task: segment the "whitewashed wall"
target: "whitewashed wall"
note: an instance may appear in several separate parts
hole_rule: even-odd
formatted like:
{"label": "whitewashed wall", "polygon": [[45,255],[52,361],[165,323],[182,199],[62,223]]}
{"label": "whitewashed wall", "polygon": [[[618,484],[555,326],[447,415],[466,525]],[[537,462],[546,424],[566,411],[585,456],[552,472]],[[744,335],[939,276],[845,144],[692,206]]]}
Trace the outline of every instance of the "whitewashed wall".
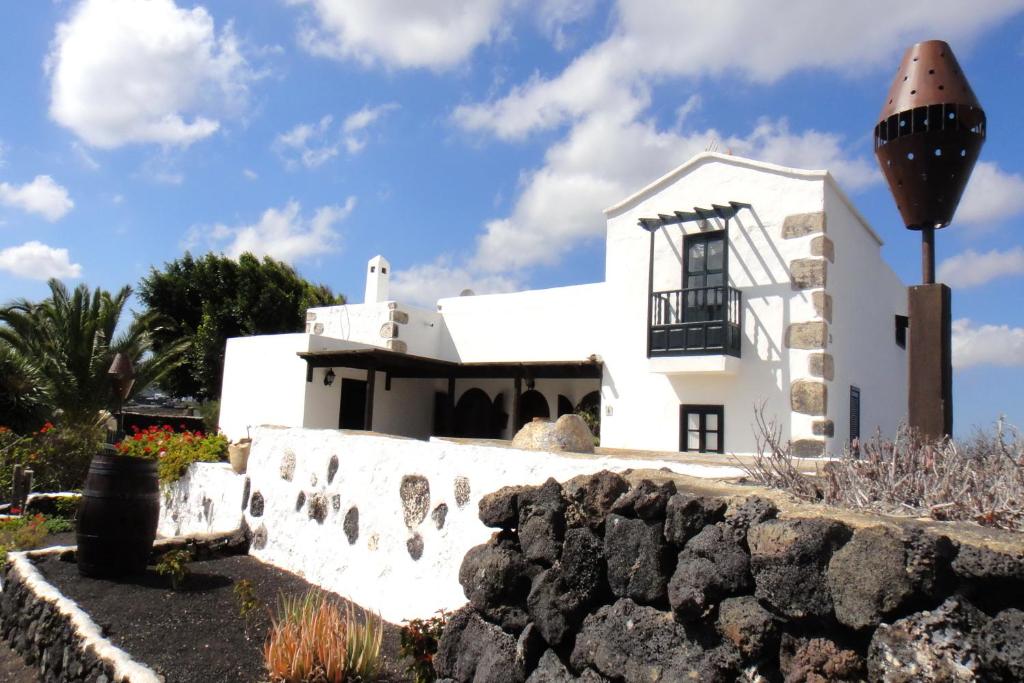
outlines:
{"label": "whitewashed wall", "polygon": [[895,315],[907,314],[907,288],[880,256],[881,246],[876,242],[857,238],[863,233],[853,228],[860,220],[832,187],[828,187],[825,200],[830,222],[828,234],[835,243],[836,261],[829,265],[829,291],[833,298],[832,344],[830,350],[835,360],[835,379],[829,383],[829,412],[835,423],[834,451],[840,452],[849,440],[850,385],[861,388],[861,438],[873,437],[877,429],[891,439],[900,421],[907,417],[908,367],[907,351],[895,344]]}
{"label": "whitewashed wall", "polygon": [[[345,596],[395,622],[407,618],[432,616],[438,608],[455,609],[466,601],[457,576],[464,553],[489,538],[492,531],[478,522],[478,501],[485,494],[510,484],[538,484],[551,477],[564,481],[578,474],[643,467],[672,469],[692,476],[735,477],[741,473],[734,468],[712,468],[655,460],[573,456],[457,443],[441,440],[421,441],[343,431],[256,427],[247,475],[234,475],[224,465],[198,464],[173,488],[161,511],[160,533],[166,535],[228,530],[240,524],[243,490],[249,478],[248,506],[243,516],[256,537],[250,554]],[[402,480],[408,476],[423,477],[430,486],[426,516],[406,524],[401,494]],[[358,508],[358,536],[351,544],[345,534],[344,521],[351,508]],[[322,524],[310,516],[310,500],[323,499],[327,512]],[[422,556],[413,560],[408,543],[418,535],[422,543]],[[432,515],[443,504],[448,510],[439,529]],[[337,456],[336,476],[329,478],[331,458]],[[254,499],[262,499],[262,511],[254,506]],[[300,492],[306,500],[297,507]]]}
{"label": "whitewashed wall", "polygon": [[161,504],[158,526],[158,536],[169,537],[195,533],[217,533],[230,532],[239,528],[242,518],[243,493],[245,477],[234,473],[228,463],[193,464],[186,473],[174,484],[162,489]]}

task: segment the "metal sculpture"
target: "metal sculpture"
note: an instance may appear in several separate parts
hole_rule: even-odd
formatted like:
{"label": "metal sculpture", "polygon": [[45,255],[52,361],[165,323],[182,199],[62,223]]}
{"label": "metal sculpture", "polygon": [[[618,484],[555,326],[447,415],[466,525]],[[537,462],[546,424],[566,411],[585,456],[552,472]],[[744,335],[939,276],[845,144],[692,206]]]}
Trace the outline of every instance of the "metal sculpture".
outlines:
{"label": "metal sculpture", "polygon": [[875,152],[906,227],[922,231],[923,282],[928,285],[934,282],[934,230],[948,225],[952,219],[985,138],[986,116],[948,44],[937,39],[912,45],[904,55],[874,131]]}
{"label": "metal sculpture", "polygon": [[906,227],[922,233],[922,285],[909,287],[908,308],[910,323],[908,416],[910,426],[925,438],[938,439],[952,434],[951,291],[945,284],[935,284],[934,231],[950,224],[986,137],[986,116],[947,42],[932,40],[915,44],[905,52],[873,133],[875,152]]}

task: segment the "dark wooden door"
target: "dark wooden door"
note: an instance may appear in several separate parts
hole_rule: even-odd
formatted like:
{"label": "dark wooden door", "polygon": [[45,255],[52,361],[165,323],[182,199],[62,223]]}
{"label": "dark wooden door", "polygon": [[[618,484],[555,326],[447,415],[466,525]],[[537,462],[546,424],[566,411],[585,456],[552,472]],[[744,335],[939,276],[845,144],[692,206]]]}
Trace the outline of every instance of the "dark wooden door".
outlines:
{"label": "dark wooden door", "polygon": [[344,429],[361,430],[365,429],[365,420],[367,389],[367,381],[361,380],[342,378],[341,391],[339,422],[339,428]]}

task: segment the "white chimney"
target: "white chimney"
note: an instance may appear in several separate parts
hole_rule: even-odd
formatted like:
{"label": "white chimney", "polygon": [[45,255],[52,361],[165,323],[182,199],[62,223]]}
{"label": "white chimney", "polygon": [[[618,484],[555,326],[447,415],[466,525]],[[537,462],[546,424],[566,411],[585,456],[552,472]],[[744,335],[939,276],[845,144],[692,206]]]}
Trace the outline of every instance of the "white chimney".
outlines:
{"label": "white chimney", "polygon": [[377,255],[368,261],[367,268],[364,303],[377,303],[387,301],[389,297],[389,290],[390,264],[383,256]]}

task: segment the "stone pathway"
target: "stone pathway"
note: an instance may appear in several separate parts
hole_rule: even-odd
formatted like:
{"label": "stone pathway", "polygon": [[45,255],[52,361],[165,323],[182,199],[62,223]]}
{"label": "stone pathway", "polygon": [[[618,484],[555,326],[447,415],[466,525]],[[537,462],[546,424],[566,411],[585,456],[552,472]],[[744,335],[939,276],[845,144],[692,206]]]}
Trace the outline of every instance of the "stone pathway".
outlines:
{"label": "stone pathway", "polygon": [[22,659],[4,640],[0,639],[0,683],[39,683],[39,677],[36,670],[27,666]]}

